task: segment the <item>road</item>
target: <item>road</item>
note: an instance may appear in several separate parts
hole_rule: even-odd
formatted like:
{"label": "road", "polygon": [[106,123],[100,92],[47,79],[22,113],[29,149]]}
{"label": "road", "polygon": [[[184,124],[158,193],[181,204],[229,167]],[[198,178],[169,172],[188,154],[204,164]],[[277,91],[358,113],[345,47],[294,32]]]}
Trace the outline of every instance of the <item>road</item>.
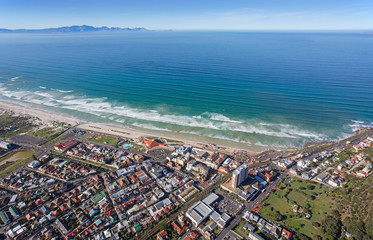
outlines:
{"label": "road", "polygon": [[188,202],[181,207],[178,211],[174,213],[170,216],[163,220],[157,223],[157,225],[153,228],[148,231],[138,239],[142,240],[146,240],[147,239],[151,236],[159,231],[162,227],[162,226],[170,224],[181,212],[185,211],[191,206],[198,201],[199,201],[204,198],[209,194],[218,186],[223,182],[227,180],[232,175],[230,174],[225,175],[220,181],[218,181],[213,185],[210,186],[206,189],[199,195]]}
{"label": "road", "polygon": [[222,232],[218,235],[217,240],[222,240],[232,229],[232,228],[236,226],[243,216],[245,211],[251,211],[255,206],[259,204],[270,194],[272,190],[287,173],[288,173],[289,169],[287,169],[278,176],[275,181],[271,182],[261,194],[252,202],[245,204],[245,208],[239,212],[239,214],[235,216],[233,220],[232,219],[228,226],[224,228]]}

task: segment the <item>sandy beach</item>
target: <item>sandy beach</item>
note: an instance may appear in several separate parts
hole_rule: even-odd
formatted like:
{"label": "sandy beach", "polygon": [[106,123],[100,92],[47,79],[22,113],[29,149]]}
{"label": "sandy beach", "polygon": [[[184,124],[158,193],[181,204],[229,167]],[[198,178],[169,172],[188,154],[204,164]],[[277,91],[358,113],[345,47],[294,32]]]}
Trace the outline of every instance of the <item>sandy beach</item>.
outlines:
{"label": "sandy beach", "polygon": [[2,100],[0,102],[0,109],[4,111],[8,111],[12,112],[17,115],[28,115],[30,116],[39,118],[41,122],[47,123],[55,121],[58,122],[63,122],[72,125],[76,125],[80,123],[81,121],[73,117],[48,111],[43,109],[36,108],[25,104],[19,103],[10,102]]}
{"label": "sandy beach", "polygon": [[16,102],[11,102],[2,100],[0,103],[0,110],[13,112],[16,115],[27,115],[38,118],[41,122],[46,124],[52,122],[63,122],[84,130],[93,131],[104,134],[113,135],[126,138],[137,138],[147,136],[165,138],[176,140],[191,146],[224,152],[229,153],[233,153],[239,151],[246,151],[252,154],[257,153],[264,149],[253,149],[246,147],[233,146],[231,145],[222,143],[214,144],[208,141],[204,141],[203,139],[198,139],[178,133],[166,133],[160,134],[156,132],[149,130],[144,131],[116,124],[112,124],[88,122],[84,122],[71,116],[34,107],[27,104]]}

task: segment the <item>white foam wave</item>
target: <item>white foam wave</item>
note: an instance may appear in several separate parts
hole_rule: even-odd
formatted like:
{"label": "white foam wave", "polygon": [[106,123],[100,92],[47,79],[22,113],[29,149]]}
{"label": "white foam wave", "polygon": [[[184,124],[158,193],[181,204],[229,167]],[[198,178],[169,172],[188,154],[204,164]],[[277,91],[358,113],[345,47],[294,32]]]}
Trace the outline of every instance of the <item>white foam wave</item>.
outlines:
{"label": "white foam wave", "polygon": [[233,120],[226,116],[222,114],[216,113],[205,112],[198,116],[194,116],[191,118],[198,119],[208,119],[216,121],[226,122],[237,123],[243,123],[243,122],[235,120]]}
{"label": "white foam wave", "polygon": [[44,89],[45,89],[47,88],[43,86],[39,86],[39,88]]}
{"label": "white foam wave", "polygon": [[21,76],[17,76],[9,79],[10,81],[14,81],[18,80]]}
{"label": "white foam wave", "polygon": [[[162,114],[155,110],[147,110],[124,106],[117,106],[107,101],[107,98],[91,98],[79,96],[71,94],[62,97],[58,95],[53,91],[38,91],[34,92],[26,91],[11,91],[1,87],[0,92],[5,96],[32,103],[50,106],[72,110],[87,113],[105,118],[113,118],[115,121],[124,123],[123,117],[137,119],[147,121],[165,123],[193,128],[210,129],[222,131],[230,131],[244,133],[265,135],[283,138],[303,138],[317,140],[322,140],[327,138],[325,135],[311,132],[286,124],[277,124],[258,122],[245,122],[233,120],[221,114],[215,113],[204,113],[199,116],[190,116],[171,114]],[[244,139],[232,139],[241,143]],[[156,126],[146,126],[149,128]]]}
{"label": "white foam wave", "polygon": [[209,134],[205,135],[205,136],[218,139],[230,141],[235,142],[242,143],[251,144],[251,142],[247,140],[244,140],[240,138],[233,138],[221,135],[212,134]]}
{"label": "white foam wave", "polygon": [[153,125],[149,124],[135,123],[134,123],[131,125],[136,126],[142,128],[153,130],[160,131],[167,131],[167,132],[171,131],[171,130],[164,128],[157,127]]}
{"label": "white foam wave", "polygon": [[367,123],[363,121],[353,120],[351,120],[352,124],[349,124],[350,129],[354,131],[355,131],[365,128],[369,127],[373,127],[373,122],[369,123],[367,121]]}
{"label": "white foam wave", "polygon": [[72,90],[67,90],[55,89],[51,89],[61,93],[70,93],[74,91]]}

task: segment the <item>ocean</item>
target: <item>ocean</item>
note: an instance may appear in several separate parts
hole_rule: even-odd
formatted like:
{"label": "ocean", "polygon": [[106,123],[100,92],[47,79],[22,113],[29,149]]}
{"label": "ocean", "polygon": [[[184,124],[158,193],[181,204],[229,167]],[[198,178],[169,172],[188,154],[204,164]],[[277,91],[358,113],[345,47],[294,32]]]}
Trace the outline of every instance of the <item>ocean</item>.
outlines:
{"label": "ocean", "polygon": [[34,106],[67,114],[86,121],[124,125],[136,129],[146,129],[161,135],[165,133],[187,136],[196,140],[201,139],[212,143],[236,145],[242,147],[278,148],[299,147],[310,141],[338,140],[351,135],[356,129],[373,125],[373,35],[354,32],[218,32],[147,31],[143,32],[122,32],[31,34],[12,33],[0,34],[0,91],[1,99],[28,103]]}

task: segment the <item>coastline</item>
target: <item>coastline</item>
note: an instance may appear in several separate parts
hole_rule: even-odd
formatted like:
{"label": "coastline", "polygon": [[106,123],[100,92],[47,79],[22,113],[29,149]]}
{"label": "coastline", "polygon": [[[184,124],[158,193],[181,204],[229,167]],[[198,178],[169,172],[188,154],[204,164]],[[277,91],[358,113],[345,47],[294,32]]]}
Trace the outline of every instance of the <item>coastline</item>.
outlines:
{"label": "coastline", "polygon": [[[255,155],[269,150],[282,151],[294,151],[317,144],[322,144],[319,142],[309,141],[302,146],[295,148],[280,148],[272,147],[250,146],[238,143],[229,143],[231,142],[221,140],[209,141],[209,139],[197,138],[183,133],[171,132],[160,132],[153,130],[136,128],[114,123],[105,123],[84,121],[67,114],[41,108],[42,107],[30,106],[32,104],[1,99],[0,104],[0,110],[13,113],[16,115],[25,115],[36,118],[42,122],[40,123],[47,124],[53,122],[62,122],[78,128],[103,134],[111,135],[126,138],[138,138],[146,136],[151,137],[170,139],[178,141],[182,143],[196,147],[233,154],[234,153],[244,151],[252,155]],[[358,133],[356,130],[352,135],[348,136],[342,140],[330,141],[322,142],[323,144],[328,143],[338,142],[352,137]]]}
{"label": "coastline", "polygon": [[11,112],[12,112],[17,115],[29,115],[29,116],[38,118],[41,121],[45,123],[53,122],[54,121],[59,122],[63,122],[72,125],[76,125],[80,123],[82,121],[70,116],[68,116],[64,114],[52,112],[44,109],[33,107],[26,103],[25,104],[19,103],[21,102],[6,101],[3,99],[1,99],[0,104],[0,110]]}
{"label": "coastline", "polygon": [[159,132],[152,130],[137,129],[123,125],[107,123],[89,122],[80,120],[72,116],[54,111],[39,108],[30,104],[21,102],[9,101],[1,99],[0,104],[0,110],[14,113],[16,115],[26,115],[37,118],[43,123],[46,124],[52,122],[63,122],[84,130],[93,131],[100,133],[129,138],[137,138],[146,136],[170,139],[176,140],[188,145],[190,145],[201,148],[209,148],[212,150],[220,151],[230,153],[241,151],[245,151],[251,154],[257,154],[266,150],[292,150],[290,149],[263,148],[258,146],[248,146],[244,144],[231,144],[227,142],[223,143],[223,141],[208,141],[203,139],[199,139],[182,133],[164,132]]}

